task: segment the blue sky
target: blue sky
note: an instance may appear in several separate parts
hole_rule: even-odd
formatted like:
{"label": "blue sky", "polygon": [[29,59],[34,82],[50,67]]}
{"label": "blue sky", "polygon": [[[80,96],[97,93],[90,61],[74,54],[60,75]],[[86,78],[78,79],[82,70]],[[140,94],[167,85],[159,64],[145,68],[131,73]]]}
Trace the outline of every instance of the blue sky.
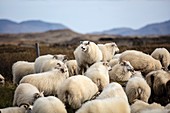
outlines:
{"label": "blue sky", "polygon": [[0,0],[0,19],[10,19],[14,21],[19,22],[27,20],[41,20],[49,22],[57,23],[61,23],[76,31],[81,33],[85,33],[97,31],[101,31],[113,28],[124,27],[130,27],[134,29],[137,29],[146,25],[147,24],[158,22],[162,22],[170,19],[170,0]]}

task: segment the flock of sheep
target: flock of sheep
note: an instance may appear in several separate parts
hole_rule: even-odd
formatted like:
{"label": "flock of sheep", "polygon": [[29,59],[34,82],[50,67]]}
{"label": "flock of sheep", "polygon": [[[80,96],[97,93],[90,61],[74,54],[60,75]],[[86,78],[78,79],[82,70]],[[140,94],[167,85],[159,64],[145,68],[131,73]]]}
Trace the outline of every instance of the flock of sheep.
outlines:
{"label": "flock of sheep", "polygon": [[[75,60],[67,60],[65,55],[60,54],[58,55],[43,55],[36,58],[35,62],[19,61],[13,64],[12,68],[13,78],[13,82],[17,87],[14,93],[13,104],[14,107],[11,107],[0,109],[0,113],[68,113],[66,107],[71,108],[76,113],[170,113],[170,103],[163,107],[158,103],[153,103],[149,104],[148,101],[151,96],[164,97],[170,98],[170,72],[168,71],[170,67],[170,54],[166,48],[156,48],[151,55],[146,54],[142,52],[134,50],[127,50],[118,54],[119,50],[115,42],[103,44],[96,44],[90,41],[82,41],[79,46],[74,51]],[[4,78],[0,74],[0,83],[4,85]]]}

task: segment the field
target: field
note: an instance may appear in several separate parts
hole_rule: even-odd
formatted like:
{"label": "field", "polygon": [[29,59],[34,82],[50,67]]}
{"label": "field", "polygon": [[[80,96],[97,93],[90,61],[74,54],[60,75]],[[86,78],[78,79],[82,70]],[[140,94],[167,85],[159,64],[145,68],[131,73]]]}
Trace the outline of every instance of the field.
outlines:
{"label": "field", "polygon": [[[0,72],[6,79],[6,83],[5,87],[0,86],[0,108],[9,107],[7,106],[12,106],[12,103],[14,91],[16,87],[12,83],[12,74],[11,70],[12,68],[12,64],[16,62],[17,61],[28,61],[32,62],[35,60],[36,56],[35,49],[34,45],[29,45],[24,46],[22,45],[18,45],[14,44],[16,45],[0,45]],[[114,41],[116,42],[117,41],[120,52],[130,49],[133,49],[142,51],[148,54],[150,54],[155,48],[160,47],[164,47],[168,49],[170,52],[170,43],[168,42],[170,38],[169,37],[165,37],[167,38],[167,41],[163,41],[162,43],[157,43],[160,42],[165,39],[163,39],[158,41],[157,40],[152,43],[149,40],[148,42],[140,38],[141,42],[140,40],[138,43],[133,39],[132,41],[130,37],[129,41],[128,38],[124,39],[115,40],[104,38],[104,41],[101,37],[100,40],[95,41],[98,43],[102,43]],[[46,54],[63,54],[67,55],[69,59],[74,59],[73,52],[77,45],[79,44],[78,41],[77,42],[73,42],[75,43],[71,45],[67,44],[67,45],[63,43],[64,44],[54,44],[48,45],[44,44],[40,44],[40,51],[41,55]],[[170,100],[162,99],[164,100],[158,99],[162,105],[164,105]]]}

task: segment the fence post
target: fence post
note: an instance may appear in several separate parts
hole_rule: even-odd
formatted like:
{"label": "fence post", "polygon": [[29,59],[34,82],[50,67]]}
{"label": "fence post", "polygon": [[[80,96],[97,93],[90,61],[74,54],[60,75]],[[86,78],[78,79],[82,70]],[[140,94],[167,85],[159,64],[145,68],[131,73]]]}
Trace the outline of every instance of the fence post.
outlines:
{"label": "fence post", "polygon": [[39,43],[35,43],[36,54],[36,58],[40,56],[40,54]]}

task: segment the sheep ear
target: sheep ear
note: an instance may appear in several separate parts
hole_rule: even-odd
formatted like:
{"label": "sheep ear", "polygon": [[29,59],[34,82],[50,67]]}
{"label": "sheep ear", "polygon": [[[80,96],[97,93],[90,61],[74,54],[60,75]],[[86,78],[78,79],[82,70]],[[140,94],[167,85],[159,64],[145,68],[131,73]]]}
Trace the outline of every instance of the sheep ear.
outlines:
{"label": "sheep ear", "polygon": [[29,106],[29,104],[28,103],[23,103],[19,105],[19,107],[23,106],[26,110]]}
{"label": "sheep ear", "polygon": [[116,43],[114,42],[113,41],[112,46],[116,46]]}
{"label": "sheep ear", "polygon": [[84,43],[82,42],[84,41],[80,41],[80,44]]}
{"label": "sheep ear", "polygon": [[65,62],[69,59],[68,58],[65,54],[63,62]]}
{"label": "sheep ear", "polygon": [[88,44],[89,46],[90,42],[89,40],[87,44]]}
{"label": "sheep ear", "polygon": [[59,56],[55,55],[54,54],[53,59],[58,59],[58,57]]}
{"label": "sheep ear", "polygon": [[120,64],[124,66],[126,65],[126,62],[124,61],[123,60]]}
{"label": "sheep ear", "polygon": [[40,94],[39,93],[35,93],[34,95],[34,99],[38,99],[40,96]]}

